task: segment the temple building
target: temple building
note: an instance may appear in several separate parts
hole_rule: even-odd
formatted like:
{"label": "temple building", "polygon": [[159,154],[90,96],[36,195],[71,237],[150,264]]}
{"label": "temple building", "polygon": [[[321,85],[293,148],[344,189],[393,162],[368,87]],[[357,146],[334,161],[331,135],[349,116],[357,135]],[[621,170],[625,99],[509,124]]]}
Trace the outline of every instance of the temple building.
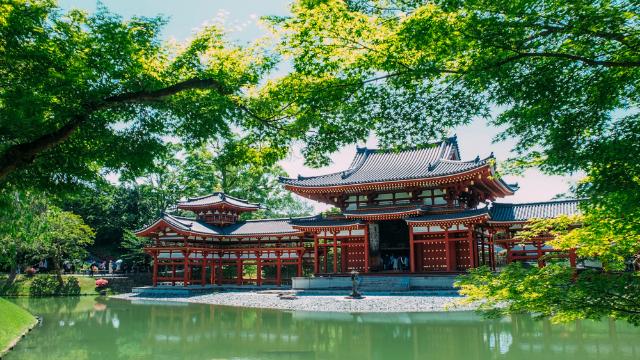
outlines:
{"label": "temple building", "polygon": [[285,188],[305,198],[328,204],[340,209],[339,215],[239,221],[240,214],[260,209],[260,205],[220,193],[189,199],[178,204],[177,209],[193,212],[193,217],[183,217],[165,214],[153,224],[137,232],[138,236],[150,238],[152,243],[145,250],[154,260],[154,285],[161,284],[201,285],[230,283],[263,285],[288,283],[292,277],[348,274],[354,270],[362,274],[453,274],[486,264],[493,269],[513,261],[521,261],[544,266],[546,259],[566,257],[575,267],[575,253],[554,250],[545,243],[550,239],[543,237],[523,242],[516,235],[530,219],[572,215],[578,212],[578,200],[563,200],[523,204],[502,203],[499,199],[514,194],[518,186],[504,182],[496,172],[494,156],[461,161],[457,139],[453,137],[427,147],[397,152],[377,149],[358,148],[349,168],[343,171],[314,177],[280,178]]}

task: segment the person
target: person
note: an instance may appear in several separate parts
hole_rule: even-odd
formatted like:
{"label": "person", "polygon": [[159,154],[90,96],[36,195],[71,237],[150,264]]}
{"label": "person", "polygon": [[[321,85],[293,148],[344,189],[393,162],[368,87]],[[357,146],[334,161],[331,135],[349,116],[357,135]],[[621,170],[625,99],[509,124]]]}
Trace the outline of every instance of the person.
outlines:
{"label": "person", "polygon": [[393,255],[392,256],[392,260],[393,270],[396,271],[398,270],[398,258]]}
{"label": "person", "polygon": [[108,273],[111,274],[113,273],[113,265],[111,260],[109,260],[108,265]]}
{"label": "person", "polygon": [[119,259],[115,261],[116,268],[116,272],[121,272],[121,268],[123,260]]}
{"label": "person", "polygon": [[89,274],[92,278],[97,271],[97,266],[93,263],[90,265]]}

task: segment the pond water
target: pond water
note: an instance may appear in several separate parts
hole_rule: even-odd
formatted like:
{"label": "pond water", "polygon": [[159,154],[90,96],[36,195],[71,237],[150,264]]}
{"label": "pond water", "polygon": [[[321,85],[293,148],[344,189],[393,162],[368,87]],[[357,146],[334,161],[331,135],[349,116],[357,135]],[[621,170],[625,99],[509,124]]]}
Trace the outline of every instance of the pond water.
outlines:
{"label": "pond water", "polygon": [[8,355],[7,359],[249,359],[439,359],[456,360],[501,359],[580,359],[619,360],[640,358],[640,330],[622,322],[606,321],[602,322],[580,321],[555,326],[546,320],[537,321],[527,316],[517,316],[500,320],[486,320],[470,312],[432,313],[364,314],[291,312],[163,302],[129,302],[124,300],[81,297],[80,298],[16,299],[18,303],[43,316],[43,322]]}

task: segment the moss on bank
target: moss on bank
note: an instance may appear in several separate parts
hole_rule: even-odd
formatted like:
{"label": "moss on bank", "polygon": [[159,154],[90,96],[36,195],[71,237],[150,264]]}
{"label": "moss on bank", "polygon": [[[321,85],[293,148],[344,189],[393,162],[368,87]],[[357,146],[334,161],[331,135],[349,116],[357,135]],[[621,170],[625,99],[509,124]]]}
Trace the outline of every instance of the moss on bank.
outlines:
{"label": "moss on bank", "polygon": [[30,312],[0,297],[0,355],[2,355],[8,348],[14,344],[17,339],[38,321]]}

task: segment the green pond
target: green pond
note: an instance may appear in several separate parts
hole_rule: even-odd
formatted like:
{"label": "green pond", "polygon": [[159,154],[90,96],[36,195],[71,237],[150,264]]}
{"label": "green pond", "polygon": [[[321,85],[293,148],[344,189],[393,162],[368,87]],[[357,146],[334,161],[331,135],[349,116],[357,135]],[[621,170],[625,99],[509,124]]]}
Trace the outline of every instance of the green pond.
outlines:
{"label": "green pond", "polygon": [[376,314],[319,313],[283,311],[162,302],[135,302],[113,299],[82,297],[78,298],[20,299],[13,300],[43,317],[43,322],[8,355],[6,359],[234,359],[379,359],[384,360],[407,359],[469,360],[480,359],[581,359],[615,360],[640,359],[640,330],[622,322],[606,321],[602,322],[582,321],[556,325],[544,320],[538,321],[524,315],[500,320],[486,320],[470,312]]}

